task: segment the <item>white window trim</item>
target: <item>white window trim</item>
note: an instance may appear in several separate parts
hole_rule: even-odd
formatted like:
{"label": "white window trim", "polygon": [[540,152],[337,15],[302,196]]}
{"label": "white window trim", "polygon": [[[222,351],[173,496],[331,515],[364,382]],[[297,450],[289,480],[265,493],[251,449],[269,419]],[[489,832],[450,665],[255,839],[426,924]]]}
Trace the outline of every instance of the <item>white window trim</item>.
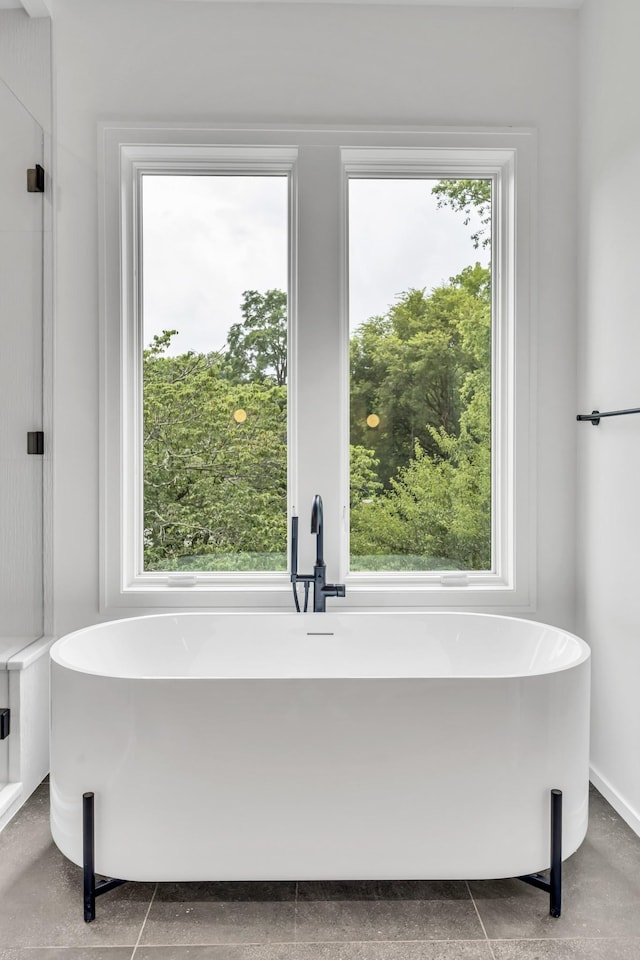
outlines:
{"label": "white window trim", "polygon": [[[196,608],[293,609],[289,574],[134,574],[141,557],[130,533],[141,518],[139,423],[135,422],[140,361],[138,282],[137,185],[143,172],[282,172],[290,177],[290,270],[289,485],[290,511],[300,514],[301,570],[312,563],[312,537],[305,536],[307,507],[318,492],[325,502],[325,552],[330,580],[346,582],[347,598],[331,601],[333,611],[401,607],[529,612],[535,609],[535,458],[534,345],[531,304],[534,281],[534,183],[535,133],[527,129],[492,130],[243,126],[208,127],[105,122],[99,128],[101,370],[100,375],[100,604],[103,612]],[[348,449],[347,182],[349,176],[416,176],[491,176],[494,182],[493,281],[494,321],[506,325],[494,338],[494,448],[502,459],[493,462],[494,570],[460,575],[433,573],[345,573],[348,554]],[[318,384],[297,375],[296,357],[302,352],[315,357],[318,369],[332,370],[332,388],[322,390],[323,414],[318,432],[304,428],[318,412]],[[327,204],[307,175],[313,167],[335,204]],[[305,282],[310,270],[321,275],[313,285]],[[321,159],[333,147],[331,163]],[[318,456],[318,445],[331,455]],[[319,257],[320,249],[335,255]]]}

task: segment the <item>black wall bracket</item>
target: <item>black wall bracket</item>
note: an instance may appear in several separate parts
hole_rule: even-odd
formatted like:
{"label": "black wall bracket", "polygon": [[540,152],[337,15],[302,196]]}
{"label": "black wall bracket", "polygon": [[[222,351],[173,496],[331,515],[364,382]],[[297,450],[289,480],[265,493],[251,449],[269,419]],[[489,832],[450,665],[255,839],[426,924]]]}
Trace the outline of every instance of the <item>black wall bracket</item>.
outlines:
{"label": "black wall bracket", "polygon": [[10,708],[0,708],[0,740],[6,739],[10,733]]}

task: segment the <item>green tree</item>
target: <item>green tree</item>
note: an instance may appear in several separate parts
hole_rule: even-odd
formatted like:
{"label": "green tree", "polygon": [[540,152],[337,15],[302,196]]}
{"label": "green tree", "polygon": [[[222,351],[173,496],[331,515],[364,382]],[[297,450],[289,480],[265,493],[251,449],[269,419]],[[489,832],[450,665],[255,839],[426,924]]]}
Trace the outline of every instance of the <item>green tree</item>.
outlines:
{"label": "green tree", "polygon": [[417,441],[414,456],[392,481],[391,489],[377,501],[357,505],[352,512],[352,552],[355,557],[368,557],[368,569],[465,569],[485,570],[491,567],[491,533],[489,449],[466,437],[466,443],[444,434],[442,441],[443,460],[426,456]]}
{"label": "green tree", "polygon": [[[436,289],[428,299],[422,292],[417,311],[415,290],[400,300],[412,309],[402,311],[385,326],[377,318],[372,330],[366,331],[361,342],[373,337],[369,351],[374,356],[384,355],[384,338],[399,362],[389,364],[383,374],[389,378],[378,391],[382,425],[392,399],[402,410],[404,403],[415,418],[404,435],[395,469],[380,495],[352,503],[351,522],[352,558],[361,569],[490,569],[491,562],[491,298],[489,269],[476,263],[451,280],[450,286]],[[360,369],[370,374],[374,366],[357,354]],[[430,392],[424,392],[424,380],[431,380]],[[406,449],[409,438],[412,445],[407,456]],[[438,331],[432,334],[431,320]]]}
{"label": "green tree", "polygon": [[[411,290],[401,296],[384,317],[371,318],[359,327],[351,340],[351,442],[372,448],[379,462],[378,477],[387,489],[399,470],[413,458],[416,442],[429,455],[441,455],[431,428],[456,435],[460,428],[460,417],[467,401],[462,389],[470,373],[490,360],[490,291],[488,270],[477,265],[464,271],[447,285],[437,288],[428,296],[424,290]],[[367,416],[374,412],[381,420],[374,429],[367,425]]]}
{"label": "green tree", "polygon": [[478,179],[452,179],[439,181],[432,189],[432,194],[438,198],[437,207],[449,207],[454,211],[463,213],[465,217],[464,224],[470,225],[473,211],[480,217],[481,225],[471,236],[475,248],[491,246],[491,217],[492,185],[490,180]]}
{"label": "green tree", "polygon": [[379,461],[375,458],[373,451],[366,447],[352,444],[350,448],[350,504],[352,509],[363,503],[370,503],[382,492],[383,487],[378,478]]}
{"label": "green tree", "polygon": [[187,353],[174,357],[164,355],[175,331],[166,331],[144,351],[144,548],[146,569],[254,569],[263,562],[266,569],[286,569],[286,388],[270,381],[232,383],[222,375],[225,358],[215,354]]}
{"label": "green tree", "polygon": [[287,372],[287,305],[286,294],[279,290],[268,290],[264,295],[254,290],[244,291],[241,308],[243,320],[231,326],[228,333],[225,360],[225,375],[234,382],[251,382],[271,379],[279,386],[286,384]]}

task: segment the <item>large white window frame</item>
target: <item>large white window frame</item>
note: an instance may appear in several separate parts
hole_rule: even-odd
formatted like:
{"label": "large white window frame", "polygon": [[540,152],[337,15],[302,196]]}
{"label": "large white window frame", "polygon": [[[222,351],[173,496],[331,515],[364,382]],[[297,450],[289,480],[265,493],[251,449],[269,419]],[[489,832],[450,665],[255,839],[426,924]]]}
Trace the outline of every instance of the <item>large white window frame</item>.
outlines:
{"label": "large white window frame", "polygon": [[[293,609],[289,578],[287,573],[176,573],[141,572],[142,493],[141,414],[141,252],[140,183],[144,174],[275,174],[289,177],[289,432],[288,479],[290,512],[300,515],[300,570],[313,566],[313,538],[306,531],[313,494],[322,494],[325,510],[325,556],[330,580],[347,584],[347,598],[331,601],[331,609],[452,608],[523,612],[535,609],[535,464],[534,341],[531,315],[534,263],[534,183],[535,133],[525,129],[490,130],[369,128],[179,127],[108,122],[99,128],[101,377],[100,510],[101,609],[106,612],[131,609],[230,608]],[[349,447],[347,197],[350,177],[490,178],[492,182],[493,397],[492,402],[492,570],[461,573],[348,573],[348,519]]]}

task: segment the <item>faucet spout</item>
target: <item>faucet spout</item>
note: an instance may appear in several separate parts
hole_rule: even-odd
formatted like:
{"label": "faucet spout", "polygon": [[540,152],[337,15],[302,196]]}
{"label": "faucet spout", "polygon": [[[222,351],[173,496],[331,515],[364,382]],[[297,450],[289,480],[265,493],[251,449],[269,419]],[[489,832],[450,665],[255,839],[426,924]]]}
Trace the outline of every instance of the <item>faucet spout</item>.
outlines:
{"label": "faucet spout", "polygon": [[320,565],[324,564],[323,555],[323,503],[320,495],[315,495],[312,506],[311,519],[311,533],[316,535],[316,565]]}

